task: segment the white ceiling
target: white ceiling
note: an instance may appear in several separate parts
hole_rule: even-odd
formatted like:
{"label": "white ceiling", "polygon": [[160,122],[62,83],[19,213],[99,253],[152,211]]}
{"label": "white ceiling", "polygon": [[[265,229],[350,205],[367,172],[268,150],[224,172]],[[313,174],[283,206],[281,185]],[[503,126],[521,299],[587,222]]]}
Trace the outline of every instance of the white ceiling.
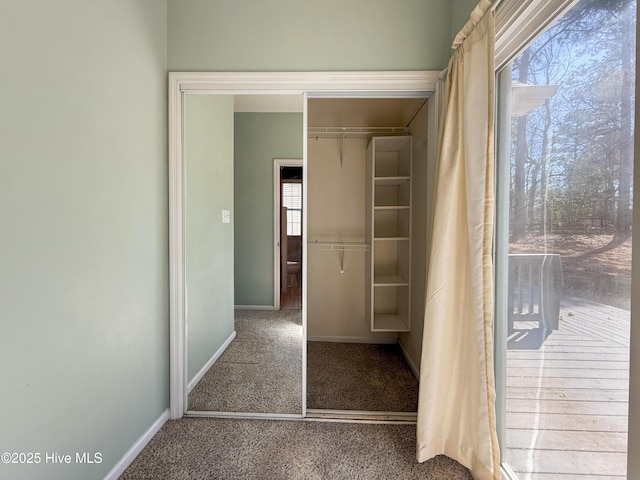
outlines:
{"label": "white ceiling", "polygon": [[308,127],[407,127],[426,99],[374,99],[352,98],[350,99],[308,99]]}

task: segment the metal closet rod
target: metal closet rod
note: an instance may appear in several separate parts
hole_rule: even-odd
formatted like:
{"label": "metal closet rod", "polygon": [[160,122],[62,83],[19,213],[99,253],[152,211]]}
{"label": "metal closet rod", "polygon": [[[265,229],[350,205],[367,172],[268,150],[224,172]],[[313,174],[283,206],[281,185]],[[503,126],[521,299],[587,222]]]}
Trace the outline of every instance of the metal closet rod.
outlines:
{"label": "metal closet rod", "polygon": [[353,138],[354,135],[361,136],[386,135],[403,135],[409,133],[409,129],[406,127],[343,127],[308,127],[307,132],[308,138]]}
{"label": "metal closet rod", "polygon": [[334,250],[339,252],[340,274],[344,274],[345,270],[344,265],[345,251],[368,251],[370,247],[363,239],[357,238],[349,238],[347,239],[338,238],[334,239],[312,239],[307,241],[308,248],[314,250]]}
{"label": "metal closet rod", "polygon": [[410,129],[407,127],[308,127],[307,132],[307,138],[316,139],[336,139],[340,140],[339,145],[340,167],[343,168],[344,164],[344,139],[369,139],[374,136],[398,136],[410,134]]}

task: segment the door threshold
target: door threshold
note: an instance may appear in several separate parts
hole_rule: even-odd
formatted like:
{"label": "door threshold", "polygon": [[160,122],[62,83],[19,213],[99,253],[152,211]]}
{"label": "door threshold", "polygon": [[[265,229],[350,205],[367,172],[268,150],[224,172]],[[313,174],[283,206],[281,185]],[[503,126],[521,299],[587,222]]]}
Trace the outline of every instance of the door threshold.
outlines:
{"label": "door threshold", "polygon": [[300,414],[256,413],[234,412],[204,411],[187,410],[184,415],[185,417],[198,418],[208,418],[231,419],[247,419],[270,420],[304,420],[303,416]]}
{"label": "door threshold", "polygon": [[200,411],[188,410],[184,415],[185,417],[198,418],[239,419],[274,420],[311,421],[325,422],[348,423],[381,424],[396,424],[415,425],[417,420],[417,413],[413,412],[393,412],[371,411],[341,410],[315,409],[307,409],[305,416],[297,414],[257,413],[234,412]]}
{"label": "door threshold", "polygon": [[342,410],[310,409],[306,409],[306,418],[304,419],[314,421],[353,423],[390,424],[411,424],[415,425],[417,421],[417,412],[392,412],[370,411]]}

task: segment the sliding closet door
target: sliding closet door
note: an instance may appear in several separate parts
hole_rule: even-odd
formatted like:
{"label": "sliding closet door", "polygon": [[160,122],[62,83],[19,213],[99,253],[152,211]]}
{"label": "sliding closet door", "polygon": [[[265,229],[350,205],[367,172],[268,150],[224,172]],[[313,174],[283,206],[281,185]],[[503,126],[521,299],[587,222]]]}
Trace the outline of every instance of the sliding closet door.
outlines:
{"label": "sliding closet door", "polygon": [[234,235],[232,219],[233,194],[234,98],[228,95],[201,95],[193,94],[185,97],[185,152],[186,192],[185,197],[186,225],[185,245],[186,255],[186,303],[188,382],[191,387],[195,378],[214,354],[234,332]]}

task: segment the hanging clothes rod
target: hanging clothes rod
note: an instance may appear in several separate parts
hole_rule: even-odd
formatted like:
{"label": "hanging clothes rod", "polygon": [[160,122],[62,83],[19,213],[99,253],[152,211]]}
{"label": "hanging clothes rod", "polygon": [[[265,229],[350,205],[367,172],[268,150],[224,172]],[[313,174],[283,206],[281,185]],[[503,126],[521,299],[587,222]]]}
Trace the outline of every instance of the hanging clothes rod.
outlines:
{"label": "hanging clothes rod", "polygon": [[406,127],[309,127],[307,131],[308,138],[323,139],[369,139],[373,136],[382,136],[407,135],[410,130]]}
{"label": "hanging clothes rod", "polygon": [[345,251],[367,251],[371,248],[362,238],[358,237],[342,238],[338,238],[311,239],[307,241],[308,248],[312,250],[333,250],[339,253],[340,274],[344,274],[345,270],[344,264],[345,260]]}

